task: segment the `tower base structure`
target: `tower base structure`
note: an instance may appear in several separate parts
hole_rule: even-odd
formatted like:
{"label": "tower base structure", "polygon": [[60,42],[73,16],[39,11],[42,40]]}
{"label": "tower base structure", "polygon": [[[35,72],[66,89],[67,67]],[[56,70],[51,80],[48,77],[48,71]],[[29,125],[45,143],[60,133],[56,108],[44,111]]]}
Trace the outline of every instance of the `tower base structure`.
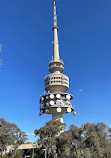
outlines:
{"label": "tower base structure", "polygon": [[55,121],[61,121],[59,122],[63,123],[63,114],[59,113],[54,113],[56,114],[52,114],[52,120]]}

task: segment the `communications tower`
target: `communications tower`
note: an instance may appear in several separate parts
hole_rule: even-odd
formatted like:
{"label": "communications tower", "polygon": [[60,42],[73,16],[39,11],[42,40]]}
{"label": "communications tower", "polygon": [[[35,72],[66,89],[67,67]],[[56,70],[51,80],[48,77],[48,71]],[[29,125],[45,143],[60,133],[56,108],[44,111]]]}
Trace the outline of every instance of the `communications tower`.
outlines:
{"label": "communications tower", "polygon": [[69,89],[69,77],[61,73],[64,71],[64,64],[62,60],[60,60],[59,52],[58,37],[57,17],[56,12],[56,7],[55,0],[54,1],[54,18],[53,20],[54,24],[52,29],[53,31],[53,57],[52,61],[49,62],[49,70],[50,74],[49,75],[45,77],[44,81],[45,85],[45,89],[47,92],[47,94],[41,96],[40,99],[40,112],[39,114],[40,116],[45,113],[46,114],[52,114],[52,119],[53,121],[58,120],[62,122],[63,122],[63,114],[67,113],[71,113],[72,112],[75,116],[75,108],[76,107],[72,106],[71,101],[72,101],[74,97],[70,94],[65,92]]}

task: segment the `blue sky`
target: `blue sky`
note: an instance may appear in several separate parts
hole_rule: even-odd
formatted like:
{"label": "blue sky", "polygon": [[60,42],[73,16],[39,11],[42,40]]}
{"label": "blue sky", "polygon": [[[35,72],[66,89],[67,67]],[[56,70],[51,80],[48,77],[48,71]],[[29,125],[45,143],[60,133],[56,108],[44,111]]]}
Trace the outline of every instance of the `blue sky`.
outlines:
{"label": "blue sky", "polygon": [[[0,53],[0,59],[2,59],[2,64],[0,68],[0,117],[6,119],[7,121],[16,123],[20,128],[22,130],[29,134],[29,141],[35,141],[36,139],[32,134],[35,129],[38,129],[51,119],[51,115],[44,115],[41,117],[38,116],[39,110],[39,101],[40,95],[44,94],[44,77],[49,74],[48,69],[48,64],[51,59],[53,52],[53,48],[52,44],[53,36],[52,28],[53,24],[53,1],[51,0],[10,0],[4,0],[0,2],[0,43],[2,43],[2,49]],[[69,1],[61,0],[56,0],[59,32],[60,55],[65,64],[65,69],[64,73],[70,77],[70,88],[68,92],[75,96],[73,103],[76,107],[77,114],[75,117],[71,114],[64,115],[64,121],[67,125],[67,130],[70,124],[80,125],[87,122],[103,122],[111,127],[111,0],[67,0]]]}

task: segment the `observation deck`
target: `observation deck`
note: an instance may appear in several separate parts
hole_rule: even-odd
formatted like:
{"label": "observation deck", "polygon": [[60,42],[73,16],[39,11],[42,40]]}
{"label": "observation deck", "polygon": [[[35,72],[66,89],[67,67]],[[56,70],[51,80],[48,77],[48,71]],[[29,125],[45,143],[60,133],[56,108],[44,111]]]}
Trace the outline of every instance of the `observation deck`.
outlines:
{"label": "observation deck", "polygon": [[53,73],[55,71],[60,71],[62,73],[64,70],[64,62],[62,60],[56,61],[53,60],[49,62],[49,72]]}
{"label": "observation deck", "polygon": [[64,92],[68,90],[69,88],[69,80],[68,76],[65,75],[60,73],[59,74],[57,73],[53,73],[45,77],[45,89],[48,93],[48,91],[51,92]]}

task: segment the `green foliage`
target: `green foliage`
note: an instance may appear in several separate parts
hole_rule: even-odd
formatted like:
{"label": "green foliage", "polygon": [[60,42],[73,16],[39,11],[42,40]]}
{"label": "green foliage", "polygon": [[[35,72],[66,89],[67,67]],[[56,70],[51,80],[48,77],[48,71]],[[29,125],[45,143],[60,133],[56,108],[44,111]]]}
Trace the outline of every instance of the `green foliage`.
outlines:
{"label": "green foliage", "polygon": [[34,158],[44,158],[44,150],[43,152],[42,148],[39,148],[35,149],[35,153],[34,151],[35,155]]}
{"label": "green foliage", "polygon": [[108,137],[109,133],[110,135],[109,128],[103,123],[94,123],[96,124],[92,123],[93,124],[89,123],[87,123],[83,125],[84,135],[84,141],[85,147],[90,149],[90,151],[93,155],[95,157],[100,157],[102,158],[109,157],[111,156],[111,152],[110,143],[111,143]]}
{"label": "green foliage", "polygon": [[10,123],[6,121],[2,118],[0,120],[0,151],[2,154],[5,149],[6,151],[6,146],[11,145],[15,145],[15,149],[18,145],[22,144],[27,140],[26,135],[26,134],[19,129],[16,124],[12,123]]}
{"label": "green foliage", "polygon": [[[38,140],[39,148],[35,149],[34,150],[34,158],[43,158],[45,153],[42,149],[46,149],[48,158],[111,158],[111,128],[107,127],[104,123],[87,123],[79,127],[72,125],[70,127],[68,131],[64,131],[66,124],[64,124],[58,121],[52,122],[54,121],[49,121],[51,122],[47,122],[45,126],[39,129],[34,132],[37,137],[38,135]],[[6,147],[7,143],[10,145],[17,145],[22,143],[26,140],[26,136],[25,133],[21,132],[19,128],[14,124],[7,123],[4,119],[0,119],[0,150],[3,151]],[[25,156],[25,154],[32,156],[32,150],[24,150],[24,152],[20,150],[16,150],[16,153],[10,153],[3,156],[1,157],[4,158],[21,158]]]}
{"label": "green foliage", "polygon": [[22,158],[23,154],[23,151],[21,150],[17,150],[15,156],[14,154],[14,158]]}
{"label": "green foliage", "polygon": [[11,153],[6,154],[0,158],[22,158],[23,156],[23,151],[21,150],[16,150],[15,154],[14,152],[9,152]]}
{"label": "green foliage", "polygon": [[111,128],[109,128],[103,123],[87,123],[83,125],[79,128],[77,126],[71,125],[68,131],[62,131],[62,128],[65,128],[65,123],[64,125],[59,122],[55,122],[51,121],[47,123],[46,124],[46,125],[38,130],[35,130],[35,134],[38,136],[39,136],[38,142],[41,147],[47,149],[48,153],[48,158],[111,158]]}
{"label": "green foliage", "polygon": [[65,129],[66,124],[62,123],[59,121],[54,121],[56,122],[52,121],[48,121],[50,122],[47,122],[45,126],[40,128],[39,130],[36,129],[34,133],[35,133],[36,136],[39,136],[38,144],[43,148],[47,149],[48,153],[48,157],[56,158],[56,138],[60,133],[62,131]]}
{"label": "green foliage", "polygon": [[13,158],[11,153],[7,154],[1,157],[2,158]]}
{"label": "green foliage", "polygon": [[52,121],[48,121],[50,122],[47,122],[45,126],[40,128],[38,131],[37,128],[34,132],[37,137],[38,135],[40,139],[47,139],[47,138],[56,136],[60,131],[64,130],[64,129],[66,125],[67,124],[62,123],[59,121],[54,121],[56,122]]}

